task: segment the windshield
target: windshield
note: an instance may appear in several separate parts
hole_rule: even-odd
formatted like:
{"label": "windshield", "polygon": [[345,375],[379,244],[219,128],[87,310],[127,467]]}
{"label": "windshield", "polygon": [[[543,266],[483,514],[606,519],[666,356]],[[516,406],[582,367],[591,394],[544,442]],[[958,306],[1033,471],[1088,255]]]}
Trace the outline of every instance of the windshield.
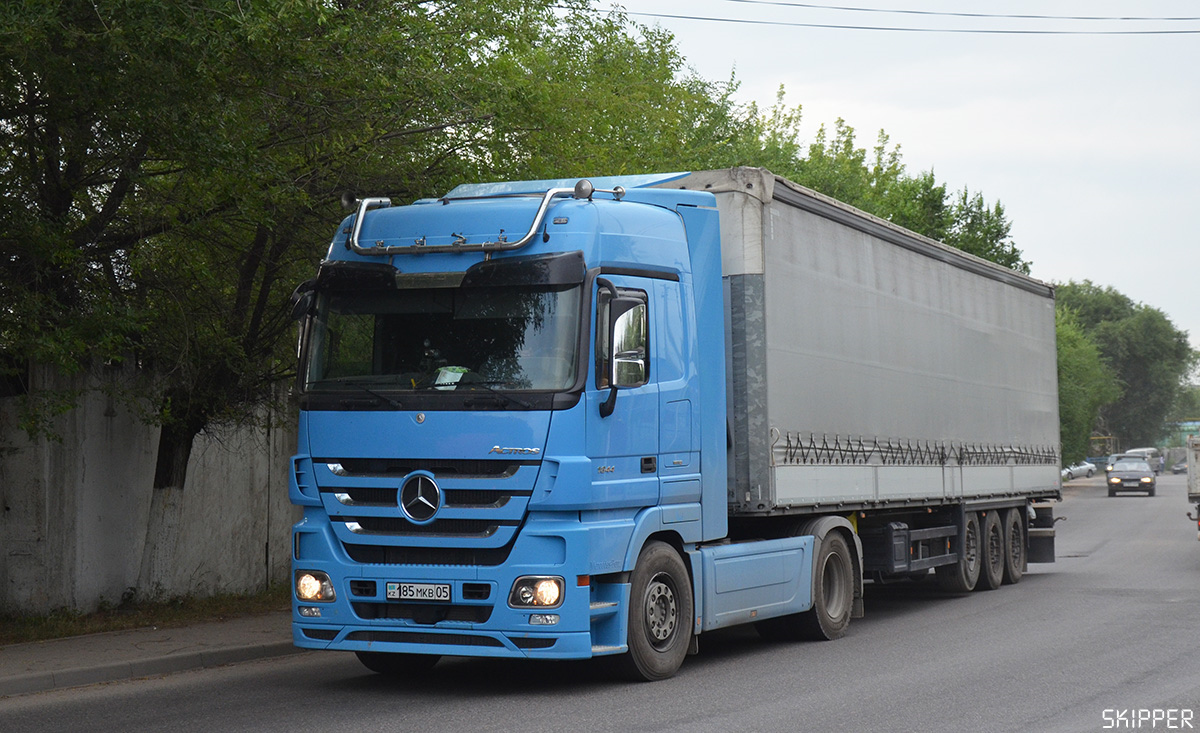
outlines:
{"label": "windshield", "polygon": [[1114,471],[1119,471],[1140,472],[1149,473],[1150,469],[1148,463],[1141,461],[1123,461],[1116,462],[1113,468]]}
{"label": "windshield", "polygon": [[447,390],[480,389],[535,391],[562,391],[576,383],[581,285],[478,287],[333,291],[319,295],[310,337],[304,381],[306,389],[323,391],[344,389]]}

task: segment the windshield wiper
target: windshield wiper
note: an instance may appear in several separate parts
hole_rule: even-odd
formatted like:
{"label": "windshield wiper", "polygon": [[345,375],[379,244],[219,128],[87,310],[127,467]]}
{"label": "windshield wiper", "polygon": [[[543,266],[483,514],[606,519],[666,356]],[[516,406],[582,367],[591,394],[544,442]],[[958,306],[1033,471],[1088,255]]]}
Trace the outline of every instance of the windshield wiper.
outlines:
{"label": "windshield wiper", "polygon": [[331,383],[352,386],[386,403],[399,410],[404,409],[402,404],[398,401],[392,398],[378,392],[350,378],[337,378],[321,380],[322,383]]}
{"label": "windshield wiper", "polygon": [[492,395],[504,400],[504,404],[514,403],[526,409],[532,409],[532,404],[498,389],[491,385],[513,384],[510,380],[495,380],[489,381],[472,379],[468,381],[461,380],[454,382],[427,382],[427,377],[413,382],[413,389],[423,391],[441,391],[449,386],[449,391],[455,391],[468,390],[474,387],[480,387],[486,390]]}
{"label": "windshield wiper", "polygon": [[471,381],[469,382],[459,382],[460,385],[468,388],[476,386],[482,387],[490,393],[511,402],[513,402],[527,409],[533,409],[531,404],[517,397],[497,389],[490,385],[503,384],[511,384],[511,382],[505,381]]}

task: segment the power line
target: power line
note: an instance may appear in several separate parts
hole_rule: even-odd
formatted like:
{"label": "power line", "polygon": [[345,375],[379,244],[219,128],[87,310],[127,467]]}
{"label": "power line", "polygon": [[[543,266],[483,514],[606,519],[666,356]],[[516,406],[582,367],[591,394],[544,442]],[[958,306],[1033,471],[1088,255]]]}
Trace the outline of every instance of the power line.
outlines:
{"label": "power line", "polygon": [[753,25],[831,29],[927,33],[992,34],[1017,35],[1175,35],[1200,34],[1200,29],[1120,30],[1070,30],[1028,29],[965,29],[945,28],[873,26],[845,24],[829,24],[732,18],[624,11],[626,16],[681,20],[688,20]]}
{"label": "power line", "polygon": [[1002,19],[1045,20],[1102,21],[1142,21],[1159,22],[1200,21],[1200,17],[1153,17],[1131,16],[1079,16],[1057,15],[1015,14],[1001,14],[876,8],[816,4],[775,0],[722,0],[728,2],[750,5],[759,5],[856,12],[898,14],[930,16]]}

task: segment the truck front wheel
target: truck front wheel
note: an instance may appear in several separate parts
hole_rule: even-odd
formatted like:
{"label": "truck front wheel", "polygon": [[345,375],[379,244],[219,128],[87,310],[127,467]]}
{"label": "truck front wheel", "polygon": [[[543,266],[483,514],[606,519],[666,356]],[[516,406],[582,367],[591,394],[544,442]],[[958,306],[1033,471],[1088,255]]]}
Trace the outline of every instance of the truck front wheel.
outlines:
{"label": "truck front wheel", "polygon": [[628,630],[628,653],[619,658],[619,669],[628,677],[635,680],[653,681],[671,677],[680,667],[688,651],[692,634],[693,603],[690,578],[682,559],[673,548],[663,542],[653,541],[644,547],[632,572]]}

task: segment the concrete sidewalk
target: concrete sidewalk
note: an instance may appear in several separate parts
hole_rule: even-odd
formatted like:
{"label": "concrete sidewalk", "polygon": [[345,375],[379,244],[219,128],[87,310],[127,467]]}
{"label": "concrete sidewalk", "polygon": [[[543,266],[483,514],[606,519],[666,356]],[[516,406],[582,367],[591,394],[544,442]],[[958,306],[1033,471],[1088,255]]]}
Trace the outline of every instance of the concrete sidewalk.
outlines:
{"label": "concrete sidewalk", "polygon": [[171,628],[150,628],[95,634],[38,642],[0,646],[0,697],[198,669],[303,651],[293,646],[290,610]]}

